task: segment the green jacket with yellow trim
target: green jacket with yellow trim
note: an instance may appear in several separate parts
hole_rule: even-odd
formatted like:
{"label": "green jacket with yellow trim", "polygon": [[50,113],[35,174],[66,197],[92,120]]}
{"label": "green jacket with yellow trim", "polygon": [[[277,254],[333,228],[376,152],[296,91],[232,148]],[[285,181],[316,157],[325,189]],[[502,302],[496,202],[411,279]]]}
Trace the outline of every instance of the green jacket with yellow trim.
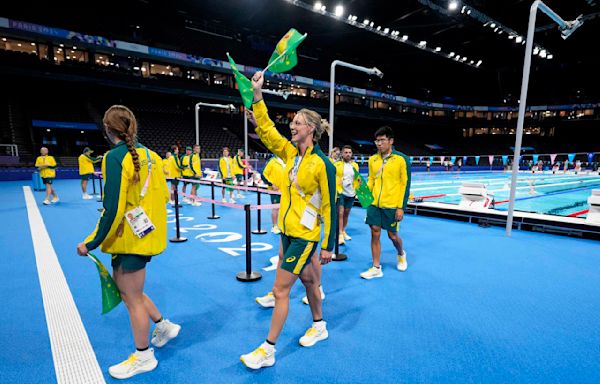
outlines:
{"label": "green jacket with yellow trim", "polygon": [[[335,168],[321,150],[317,144],[313,147],[309,147],[302,157],[298,167],[297,182],[304,195],[304,198],[294,183],[287,177],[283,177],[283,184],[278,225],[287,236],[318,242],[321,234],[321,220],[324,225],[324,235],[321,248],[329,251],[333,250],[337,225],[337,216],[335,210],[335,197],[336,193]],[[286,169],[289,173],[294,167],[294,161],[299,154],[298,149],[278,132],[269,116],[266,104],[262,100],[252,105],[258,126],[255,131],[267,148],[282,159],[286,164]],[[310,205],[320,216],[312,230],[299,223],[310,199],[316,191],[320,190],[322,199],[320,209]]]}
{"label": "green jacket with yellow trim", "polygon": [[[159,254],[166,249],[167,241],[167,218],[166,205],[169,200],[169,193],[163,169],[162,159],[155,152],[148,150],[152,164],[152,168],[146,196],[140,202],[140,194],[148,174],[148,161],[146,148],[139,144],[135,147],[140,161],[139,182],[133,184],[134,168],[132,158],[124,142],[120,142],[105,155],[102,164],[102,171],[105,181],[103,204],[104,210],[95,230],[84,240],[89,251],[101,246],[103,252],[111,254],[131,254],[151,256]],[[142,238],[138,238],[124,218],[124,213],[140,205],[156,228]]]}
{"label": "green jacket with yellow trim", "polygon": [[370,157],[368,163],[368,186],[372,193],[374,198],[372,205],[380,208],[405,209],[408,200],[411,181],[411,167],[408,157],[404,154],[393,149],[392,152],[384,160],[379,153]]}
{"label": "green jacket with yellow trim", "polygon": [[[336,186],[338,196],[342,194],[343,190],[343,178],[344,166],[345,162],[343,160],[339,160],[334,163],[336,170]],[[359,182],[357,178],[353,176],[353,186],[355,191],[359,186]],[[351,160],[350,163],[355,170],[359,173],[359,166],[355,161]]]}

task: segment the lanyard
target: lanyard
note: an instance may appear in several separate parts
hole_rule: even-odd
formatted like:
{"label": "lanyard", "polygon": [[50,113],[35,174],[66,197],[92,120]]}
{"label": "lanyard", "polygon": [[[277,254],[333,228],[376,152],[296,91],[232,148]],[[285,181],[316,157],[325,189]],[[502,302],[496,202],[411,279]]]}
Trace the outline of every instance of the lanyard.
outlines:
{"label": "lanyard", "polygon": [[382,156],[382,164],[377,172],[375,178],[379,177],[383,170],[384,166],[387,162],[389,159],[391,155],[391,153],[384,158]]}
{"label": "lanyard", "polygon": [[290,179],[295,186],[296,186],[297,190],[301,197],[305,197],[304,193],[300,187],[297,180],[297,176],[299,169],[300,164],[302,160],[302,156],[296,156],[294,161],[294,165],[291,171],[290,172]]}
{"label": "lanyard", "polygon": [[151,160],[148,149],[146,148],[145,147],[147,157],[148,167],[148,173],[144,185],[140,194],[140,201],[142,200],[147,192],[148,187],[151,174],[152,163]]}

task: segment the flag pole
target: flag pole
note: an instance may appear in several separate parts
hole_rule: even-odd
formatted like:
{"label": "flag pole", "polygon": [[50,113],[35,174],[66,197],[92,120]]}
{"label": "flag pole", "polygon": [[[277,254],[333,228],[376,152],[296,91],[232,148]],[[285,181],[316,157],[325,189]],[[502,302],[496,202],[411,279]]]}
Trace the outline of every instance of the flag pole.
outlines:
{"label": "flag pole", "polygon": [[93,261],[95,263],[93,264],[99,265],[97,261],[96,261],[88,252],[87,257]]}
{"label": "flag pole", "polygon": [[271,66],[277,62],[286,54],[289,49],[288,47],[281,55],[280,55],[274,60],[265,67],[262,71],[262,73],[265,73]]}

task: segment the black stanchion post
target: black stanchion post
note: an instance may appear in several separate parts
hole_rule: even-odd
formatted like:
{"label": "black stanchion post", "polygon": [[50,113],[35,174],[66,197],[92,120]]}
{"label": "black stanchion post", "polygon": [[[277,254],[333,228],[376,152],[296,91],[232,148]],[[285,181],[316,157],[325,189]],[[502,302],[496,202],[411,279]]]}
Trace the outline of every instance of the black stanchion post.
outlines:
{"label": "black stanchion post", "polygon": [[336,203],[336,216],[337,220],[336,221],[337,225],[335,227],[336,234],[335,239],[335,257],[332,258],[333,261],[346,261],[348,257],[347,256],[347,255],[339,252],[339,239],[340,233],[339,212],[339,203],[340,202]]}
{"label": "black stanchion post", "polygon": [[214,187],[215,189],[214,181],[211,181],[211,200],[213,200],[213,202],[211,204],[211,208],[212,212],[211,216],[206,217],[209,219],[218,219],[221,217],[215,214],[215,206],[214,202],[215,198],[215,194]]}
{"label": "black stanchion post", "polygon": [[[176,230],[176,237],[169,239],[170,242],[178,243],[187,241],[187,238],[183,237],[180,236],[180,228],[179,213],[179,209],[180,205],[179,204],[178,191],[177,189],[174,195],[175,208]],[[174,180],[177,181],[177,178]]]}
{"label": "black stanchion post", "polygon": [[98,202],[102,202],[103,194],[103,184],[102,179],[103,181],[103,175],[99,176],[98,175],[99,183],[100,195],[98,199],[97,200]]}
{"label": "black stanchion post", "polygon": [[[94,197],[97,193],[96,194],[95,178],[95,174],[94,171],[91,175],[93,191],[93,192]],[[86,192],[87,194],[87,189]]]}
{"label": "black stanchion post", "polygon": [[[253,234],[266,234],[267,232],[261,229],[261,210],[262,212],[261,208],[257,209],[257,223],[258,227],[257,229],[252,231]],[[260,206],[261,204],[261,194],[259,189],[257,192],[257,205]]]}
{"label": "black stanchion post", "polygon": [[[96,200],[99,202],[103,202],[103,185],[102,181],[103,179],[103,175],[100,175],[99,177],[98,175],[100,193],[99,198]],[[101,207],[97,209],[100,213],[101,212],[103,211],[103,207]]]}
{"label": "black stanchion post", "polygon": [[262,278],[261,274],[258,272],[253,272],[251,266],[252,262],[251,255],[251,232],[250,228],[251,224],[251,219],[250,204],[244,205],[246,226],[246,267],[245,271],[237,273],[236,278],[238,281],[247,282],[251,282],[259,280]]}

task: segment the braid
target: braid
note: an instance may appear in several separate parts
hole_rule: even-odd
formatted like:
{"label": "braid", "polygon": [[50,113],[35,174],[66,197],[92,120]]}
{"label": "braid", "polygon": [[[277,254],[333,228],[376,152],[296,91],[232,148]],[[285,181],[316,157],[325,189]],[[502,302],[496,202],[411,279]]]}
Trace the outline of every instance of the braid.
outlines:
{"label": "braid", "polygon": [[112,105],[106,112],[103,119],[105,129],[124,141],[132,158],[135,172],[134,173],[133,182],[135,183],[139,182],[140,178],[139,174],[140,166],[139,156],[135,148],[137,132],[137,122],[133,113],[130,109],[122,105]]}
{"label": "braid", "polygon": [[[140,178],[139,173],[140,169],[139,156],[134,146],[134,140],[132,136],[126,134],[125,139],[125,140],[128,150],[131,155],[133,161],[134,167],[135,172],[134,173],[133,182],[135,183],[139,182]],[[150,161],[150,159],[147,160]]]}

